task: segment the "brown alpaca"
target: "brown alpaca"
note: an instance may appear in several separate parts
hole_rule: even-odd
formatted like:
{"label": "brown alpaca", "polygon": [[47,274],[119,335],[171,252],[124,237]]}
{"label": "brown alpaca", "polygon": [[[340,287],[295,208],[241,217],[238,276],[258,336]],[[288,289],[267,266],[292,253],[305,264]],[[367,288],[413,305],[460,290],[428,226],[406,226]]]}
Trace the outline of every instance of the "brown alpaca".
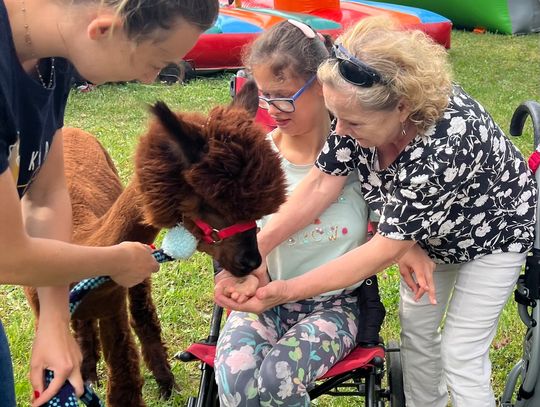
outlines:
{"label": "brown alpaca", "polygon": [[[152,243],[161,228],[170,228],[180,222],[199,240],[198,249],[211,255],[226,268],[237,275],[245,275],[260,264],[261,259],[257,248],[256,231],[252,229],[232,236],[215,245],[201,241],[202,233],[193,221],[200,218],[217,230],[239,223],[254,220],[276,211],[285,198],[285,183],[278,157],[266,140],[264,133],[252,120],[252,115],[233,102],[232,106],[215,108],[208,116],[197,114],[172,114],[162,102],[151,109],[157,118],[140,140],[135,157],[135,176],[131,183],[123,189],[116,170],[108,154],[93,136],[79,129],[64,129],[64,142],[66,174],[73,207],[74,242],[97,246],[112,245],[126,240]],[[82,373],[85,380],[97,381],[96,365],[101,347],[108,369],[107,403],[112,407],[132,407],[145,406],[142,396],[143,381],[139,369],[139,356],[130,327],[130,322],[140,341],[144,360],[158,382],[162,396],[169,397],[175,382],[168,360],[155,307],[152,301],[150,279],[128,290],[110,282],[91,292],[78,307],[73,316],[73,325],[83,353]],[[28,290],[35,310],[39,311],[35,291]]]}

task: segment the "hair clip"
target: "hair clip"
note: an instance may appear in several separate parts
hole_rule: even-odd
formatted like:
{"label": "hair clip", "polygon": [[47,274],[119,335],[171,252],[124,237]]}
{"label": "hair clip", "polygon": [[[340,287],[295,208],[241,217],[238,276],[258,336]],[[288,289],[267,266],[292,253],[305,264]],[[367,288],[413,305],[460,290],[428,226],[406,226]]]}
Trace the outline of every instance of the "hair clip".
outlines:
{"label": "hair clip", "polygon": [[287,21],[301,30],[307,38],[315,38],[317,35],[313,29],[308,25],[302,22],[296,20],[288,19]]}

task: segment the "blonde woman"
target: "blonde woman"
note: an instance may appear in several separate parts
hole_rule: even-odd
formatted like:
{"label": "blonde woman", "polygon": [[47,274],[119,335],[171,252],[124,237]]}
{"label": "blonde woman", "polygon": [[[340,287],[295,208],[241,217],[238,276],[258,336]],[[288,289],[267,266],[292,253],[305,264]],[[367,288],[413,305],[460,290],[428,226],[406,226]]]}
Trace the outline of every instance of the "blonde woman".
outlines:
{"label": "blonde woman", "polygon": [[[68,378],[78,394],[82,394],[83,384],[79,368],[82,356],[69,330],[68,283],[85,278],[105,274],[109,275],[119,284],[132,287],[159,269],[150,249],[139,243],[129,242],[105,248],[75,246],[69,243],[71,236],[71,208],[63,172],[62,137],[63,114],[74,66],[84,78],[94,83],[137,80],[151,83],[160,70],[170,62],[178,61],[194,44],[200,34],[212,24],[218,13],[217,0],[163,0],[157,3],[149,0],[0,0],[0,226],[0,283],[37,286],[41,309],[38,328],[32,352],[30,378],[34,391],[34,406],[41,405],[51,398]],[[5,407],[15,406],[11,360],[3,328],[0,322],[0,406]],[[43,375],[45,367],[52,370],[56,377],[44,392]]]}
{"label": "blonde woman", "polygon": [[[327,108],[338,118],[335,133],[329,137],[314,167],[287,202],[259,234],[261,253],[267,253],[294,231],[307,223],[337,197],[349,173],[357,171],[364,196],[370,208],[380,215],[377,232],[371,240],[358,248],[303,275],[286,281],[273,281],[257,290],[256,295],[241,303],[225,290],[216,296],[221,305],[259,312],[276,304],[313,296],[325,291],[341,288],[372,275],[397,262],[402,276],[400,311],[405,392],[408,407],[446,407],[449,390],[454,407],[491,407],[496,405],[490,382],[491,369],[488,352],[495,333],[499,316],[512,290],[528,251],[532,245],[535,219],[536,187],[523,157],[481,105],[451,80],[446,52],[420,31],[402,31],[386,19],[364,19],[340,37],[335,45],[334,57],[322,64],[318,71]],[[444,328],[438,330],[445,315]]]}

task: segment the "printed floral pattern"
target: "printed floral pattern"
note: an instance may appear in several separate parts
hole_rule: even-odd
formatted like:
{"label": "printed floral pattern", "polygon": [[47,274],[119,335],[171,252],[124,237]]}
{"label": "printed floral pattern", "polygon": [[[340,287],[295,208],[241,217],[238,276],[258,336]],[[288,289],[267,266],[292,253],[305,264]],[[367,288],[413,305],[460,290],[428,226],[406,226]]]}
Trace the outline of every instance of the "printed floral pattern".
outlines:
{"label": "printed floral pattern", "polygon": [[358,299],[348,292],[321,300],[307,300],[278,306],[259,315],[235,311],[230,314],[223,329],[218,342],[215,369],[221,405],[225,407],[254,406],[309,406],[308,386],[316,379],[328,371],[333,365],[344,357],[355,347],[358,327]]}
{"label": "printed floral pattern", "polygon": [[381,235],[398,240],[416,240],[437,263],[463,263],[489,253],[510,252],[526,252],[532,247],[535,219],[536,189],[535,182],[520,152],[507,138],[483,107],[456,85],[443,118],[428,130],[425,136],[418,135],[388,168],[378,170],[376,149],[361,148],[352,137],[331,134],[316,163],[319,169],[329,174],[345,175],[357,169],[364,197],[373,211],[380,215],[378,231]]}

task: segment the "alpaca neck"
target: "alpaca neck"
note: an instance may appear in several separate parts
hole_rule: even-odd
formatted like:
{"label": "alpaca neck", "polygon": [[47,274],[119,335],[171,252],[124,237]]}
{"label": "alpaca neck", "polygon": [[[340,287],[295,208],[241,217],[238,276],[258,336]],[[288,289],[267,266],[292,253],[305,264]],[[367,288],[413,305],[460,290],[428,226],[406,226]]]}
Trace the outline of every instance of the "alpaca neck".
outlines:
{"label": "alpaca neck", "polygon": [[107,212],[92,225],[91,229],[87,229],[84,234],[84,243],[91,245],[102,246],[113,245],[125,241],[136,241],[148,244],[152,243],[160,230],[144,222],[142,203],[139,190],[136,182],[130,182]]}

